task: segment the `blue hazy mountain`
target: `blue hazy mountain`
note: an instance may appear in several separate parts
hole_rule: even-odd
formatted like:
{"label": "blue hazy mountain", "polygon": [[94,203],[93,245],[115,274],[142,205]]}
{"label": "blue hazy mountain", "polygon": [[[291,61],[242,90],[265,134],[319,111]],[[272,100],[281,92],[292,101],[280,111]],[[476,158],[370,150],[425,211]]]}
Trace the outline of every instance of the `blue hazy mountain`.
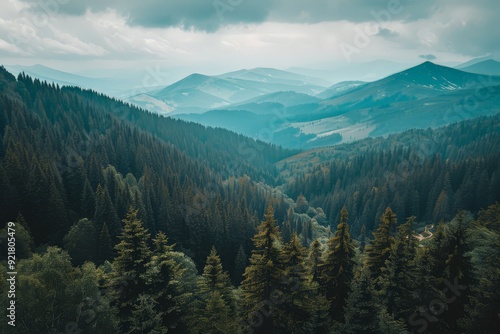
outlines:
{"label": "blue hazy mountain", "polygon": [[489,59],[461,68],[462,71],[473,73],[488,75],[500,75],[500,62],[496,61],[492,59]]}
{"label": "blue hazy mountain", "polygon": [[132,87],[132,80],[124,80],[124,78],[114,77],[111,76],[103,78],[91,77],[80,75],[58,70],[41,65],[26,66],[18,65],[5,65],[6,69],[16,75],[22,72],[32,77],[62,86],[77,86],[82,88],[91,89],[110,95],[117,97],[122,96],[124,92]]}
{"label": "blue hazy mountain", "polygon": [[[500,111],[500,77],[470,73],[428,62],[419,65],[370,83],[343,83],[335,86],[341,90],[337,94],[318,101],[319,94],[314,98],[286,92],[269,94],[198,115],[178,115],[177,117],[210,126],[220,126],[256,138],[269,141],[286,147],[303,148],[316,147],[357,140],[368,137],[386,135],[414,128],[425,128],[442,126],[459,120],[494,114]],[[335,90],[334,84],[326,96]]]}
{"label": "blue hazy mountain", "polygon": [[316,97],[323,99],[332,98],[337,96],[342,95],[357,87],[366,83],[367,82],[359,81],[343,81],[331,86],[331,87],[316,95]]}
{"label": "blue hazy mountain", "polygon": [[[329,85],[324,80],[280,70],[265,68],[256,68],[254,69],[237,71],[215,76],[209,76],[201,74],[192,74],[177,82],[162,89],[149,93],[141,94],[141,98],[148,94],[150,100],[159,101],[168,106],[173,113],[199,113],[216,108],[220,108],[250,100],[257,97],[273,93],[290,91],[302,94],[314,95],[324,90]],[[133,96],[127,101],[141,105],[136,96]]]}

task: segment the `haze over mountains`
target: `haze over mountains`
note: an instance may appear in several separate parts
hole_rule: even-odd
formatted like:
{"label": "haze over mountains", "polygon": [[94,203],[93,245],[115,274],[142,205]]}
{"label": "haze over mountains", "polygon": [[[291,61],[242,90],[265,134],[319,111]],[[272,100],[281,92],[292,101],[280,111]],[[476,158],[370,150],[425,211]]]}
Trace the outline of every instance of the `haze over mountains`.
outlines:
{"label": "haze over mountains", "polygon": [[[247,136],[291,148],[312,148],[353,141],[368,137],[386,135],[414,128],[437,127],[464,119],[497,113],[500,109],[500,63],[492,59],[481,58],[451,68],[427,62],[371,82],[355,80],[337,82],[336,78],[346,75],[341,71],[325,73],[319,79],[317,71],[297,68],[287,71],[270,68],[243,69],[214,76],[195,73],[167,86],[132,88],[130,82],[119,78],[92,78],[59,71],[38,65],[28,67],[18,66],[8,66],[13,72],[24,72],[37,78],[62,85],[72,85],[96,90],[119,98],[153,112],[203,124],[208,126],[225,128]],[[387,71],[388,62],[381,62],[383,71]],[[393,63],[395,70],[402,65]],[[353,72],[353,78],[359,78],[358,74]]]}
{"label": "haze over mountains", "polygon": [[484,115],[496,114],[500,109],[500,77],[488,75],[475,74],[426,62],[425,63],[370,83],[355,81],[339,83],[322,91],[314,96],[301,94],[292,91],[269,94],[240,103],[208,111],[203,114],[176,115],[181,119],[194,121],[209,126],[220,126],[256,138],[293,148],[310,148],[357,140],[371,136],[380,136],[415,128],[437,127],[461,120]]}

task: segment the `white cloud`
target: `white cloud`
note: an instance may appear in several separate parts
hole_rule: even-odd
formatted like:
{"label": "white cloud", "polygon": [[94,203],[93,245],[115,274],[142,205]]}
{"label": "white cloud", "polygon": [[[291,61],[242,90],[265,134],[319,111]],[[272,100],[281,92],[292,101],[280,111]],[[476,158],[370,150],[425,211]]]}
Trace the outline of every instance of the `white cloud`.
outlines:
{"label": "white cloud", "polygon": [[[333,20],[328,20],[317,4],[323,3],[325,13],[334,12],[340,1],[323,0],[308,7],[299,0],[290,1],[286,10],[275,10],[286,5],[282,2],[271,10],[266,18],[253,23],[238,23],[237,19],[228,21],[214,32],[209,33],[197,30],[184,30],[175,25],[131,25],[129,16],[117,1],[90,1],[96,10],[86,10],[83,2],[70,1],[68,9],[62,6],[57,11],[36,21],[33,11],[28,11],[26,5],[30,0],[9,0],[0,14],[0,56],[5,57],[14,54],[24,58],[25,62],[42,63],[49,60],[57,61],[102,62],[128,63],[134,66],[148,62],[196,69],[205,73],[260,66],[279,67],[306,66],[344,64],[346,60],[340,48],[341,42],[354,45],[361,28],[370,40],[351,57],[354,63],[382,58],[408,62],[418,62],[421,54],[433,54],[440,59],[461,60],[469,56],[498,52],[499,30],[491,28],[496,19],[490,5],[484,8],[474,3],[458,0],[454,2],[436,1],[436,6],[427,8],[420,7],[417,17],[413,9],[416,4],[401,0],[405,6],[403,11],[380,23],[370,13],[371,9],[386,10],[388,1],[379,1],[361,9],[364,13],[356,13],[356,8],[342,8],[346,19],[342,20],[336,14]],[[180,12],[188,16],[188,7],[184,6]],[[227,15],[245,15],[235,10]],[[490,33],[484,33],[486,25],[490,27]],[[144,20],[150,12],[143,12]],[[128,6],[136,2],[126,1]],[[480,0],[481,4],[491,0]],[[114,6],[105,6],[106,2]]]}

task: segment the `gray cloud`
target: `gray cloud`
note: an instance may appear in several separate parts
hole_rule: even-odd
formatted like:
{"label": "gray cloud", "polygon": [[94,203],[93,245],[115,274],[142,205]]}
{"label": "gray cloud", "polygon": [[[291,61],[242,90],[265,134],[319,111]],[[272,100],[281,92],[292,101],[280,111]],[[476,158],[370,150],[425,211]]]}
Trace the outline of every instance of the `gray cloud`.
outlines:
{"label": "gray cloud", "polygon": [[147,27],[175,27],[180,26],[188,30],[192,29],[213,32],[225,25],[239,23],[259,23],[268,20],[295,23],[315,23],[329,21],[347,20],[353,22],[380,21],[380,22],[395,20],[411,21],[431,16],[436,9],[432,0],[422,0],[418,1],[406,0],[299,0],[165,0],[88,0],[84,1],[72,0],[53,0],[59,6],[42,6],[40,0],[21,0],[32,5],[31,9],[38,11],[51,11],[71,15],[82,15],[88,10],[97,12],[112,8],[127,18],[130,25],[137,25]]}
{"label": "gray cloud", "polygon": [[[221,49],[222,54],[226,54],[230,44],[239,58],[243,49],[248,53],[249,48],[266,50],[278,54],[289,55],[284,46],[291,39],[310,34],[303,39],[297,39],[297,43],[309,43],[310,51],[327,46],[338,51],[338,43],[345,39],[352,44],[358,32],[351,27],[355,26],[370,35],[373,27],[378,27],[378,36],[363,56],[391,57],[394,53],[382,45],[387,38],[397,50],[408,50],[413,60],[416,55],[435,55],[444,60],[447,53],[458,57],[490,54],[498,57],[500,53],[500,29],[495,29],[500,2],[496,0],[382,0],[84,0],[17,0],[8,3],[0,15],[0,55],[38,55],[46,53],[56,57],[89,54],[99,57],[105,55],[111,57],[142,57],[146,51],[148,56],[182,54],[196,55],[200,53],[200,44],[206,41],[204,52]],[[23,25],[25,18],[35,17],[41,21],[46,16],[49,24],[39,26],[32,20],[34,30]],[[291,22],[290,31],[273,30],[263,31],[261,27]],[[321,22],[334,22],[325,24],[330,31],[318,31],[321,27],[312,25]],[[74,35],[76,39],[62,38],[63,33]],[[26,9],[16,5],[21,1],[31,7]],[[257,24],[247,30],[246,24]],[[180,27],[180,29],[147,29]],[[182,31],[191,35],[181,35]],[[269,43],[272,34],[274,39]]]}
{"label": "gray cloud", "polygon": [[431,61],[437,59],[437,57],[435,55],[431,54],[426,54],[424,55],[419,55],[418,57],[422,59]]}
{"label": "gray cloud", "polygon": [[399,36],[399,33],[395,31],[385,28],[379,28],[377,35],[386,38],[391,38]]}

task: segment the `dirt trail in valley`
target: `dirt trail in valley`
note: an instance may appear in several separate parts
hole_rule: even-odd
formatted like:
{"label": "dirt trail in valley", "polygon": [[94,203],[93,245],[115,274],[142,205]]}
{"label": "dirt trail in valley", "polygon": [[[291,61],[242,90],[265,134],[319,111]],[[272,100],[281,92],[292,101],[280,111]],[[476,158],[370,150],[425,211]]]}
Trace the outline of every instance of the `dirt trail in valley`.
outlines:
{"label": "dirt trail in valley", "polygon": [[433,223],[432,225],[425,226],[424,232],[420,233],[415,236],[419,241],[420,242],[424,240],[432,237],[433,235],[433,234],[430,230],[434,228],[434,227]]}

